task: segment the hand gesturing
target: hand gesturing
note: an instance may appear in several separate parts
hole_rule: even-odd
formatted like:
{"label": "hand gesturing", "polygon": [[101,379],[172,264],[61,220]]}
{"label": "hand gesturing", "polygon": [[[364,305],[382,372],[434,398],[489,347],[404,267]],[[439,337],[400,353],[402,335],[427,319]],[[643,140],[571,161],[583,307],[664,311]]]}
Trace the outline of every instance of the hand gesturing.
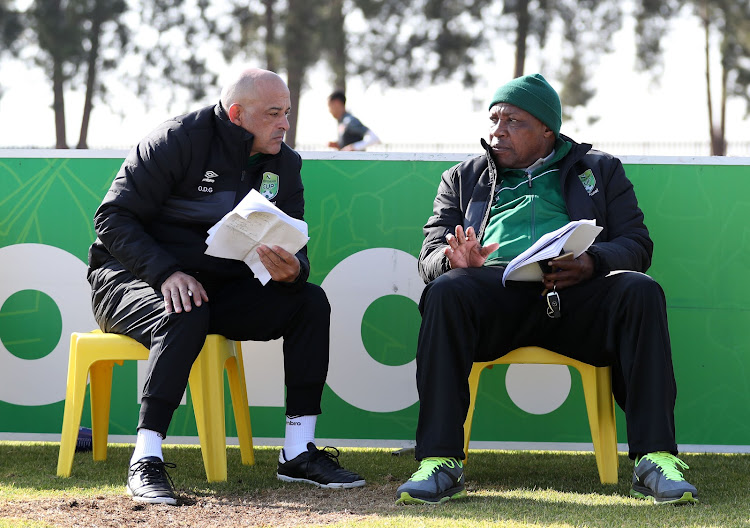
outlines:
{"label": "hand gesturing", "polygon": [[455,236],[449,233],[446,237],[446,241],[450,247],[445,248],[444,253],[448,259],[452,269],[458,268],[481,267],[489,255],[499,247],[499,243],[493,243],[483,247],[480,244],[473,227],[467,229],[465,235],[462,226],[458,225],[455,230]]}

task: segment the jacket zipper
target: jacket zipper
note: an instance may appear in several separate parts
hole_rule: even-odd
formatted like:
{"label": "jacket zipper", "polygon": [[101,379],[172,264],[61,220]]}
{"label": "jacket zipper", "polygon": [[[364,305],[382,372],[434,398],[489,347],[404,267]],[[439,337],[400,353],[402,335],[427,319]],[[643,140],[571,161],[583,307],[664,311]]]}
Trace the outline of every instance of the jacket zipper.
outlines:
{"label": "jacket zipper", "polygon": [[[535,202],[534,195],[530,193],[530,206],[531,210],[530,223],[530,230],[531,240],[534,241],[536,240],[535,233]],[[527,172],[528,186],[531,190],[532,186],[532,176],[531,172]]]}
{"label": "jacket zipper", "polygon": [[479,232],[477,235],[477,240],[481,241],[483,234],[483,232],[486,226],[492,205],[495,190],[497,179],[496,171],[494,166],[494,162],[488,152],[487,156],[489,162],[488,166],[490,173],[492,182],[491,183],[490,200],[488,201],[483,220],[482,221]]}

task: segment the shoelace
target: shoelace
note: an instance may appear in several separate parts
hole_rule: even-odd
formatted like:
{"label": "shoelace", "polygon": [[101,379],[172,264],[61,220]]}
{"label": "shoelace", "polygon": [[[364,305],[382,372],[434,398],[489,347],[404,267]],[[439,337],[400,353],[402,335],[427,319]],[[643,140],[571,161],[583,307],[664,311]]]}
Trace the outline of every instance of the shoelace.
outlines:
{"label": "shoelace", "polygon": [[134,472],[142,471],[141,478],[142,484],[149,485],[162,479],[165,475],[174,489],[174,484],[166,468],[176,468],[176,464],[172,463],[168,463],[161,461],[157,462],[151,461],[137,461],[132,467]]}
{"label": "shoelace", "polygon": [[454,458],[442,457],[432,457],[421,460],[420,466],[416,472],[412,474],[410,480],[417,481],[427,480],[440,466],[445,465],[451,468],[455,468],[457,464]]}
{"label": "shoelace", "polygon": [[667,479],[674,481],[684,481],[683,473],[677,468],[678,465],[684,469],[689,469],[689,466],[683,461],[670,453],[662,452],[646,454],[643,458],[650,460],[659,467]]}
{"label": "shoelace", "polygon": [[312,456],[311,459],[320,458],[322,462],[326,465],[331,466],[335,469],[339,469],[342,467],[338,461],[338,457],[340,456],[340,452],[336,447],[327,446],[322,449],[317,450]]}

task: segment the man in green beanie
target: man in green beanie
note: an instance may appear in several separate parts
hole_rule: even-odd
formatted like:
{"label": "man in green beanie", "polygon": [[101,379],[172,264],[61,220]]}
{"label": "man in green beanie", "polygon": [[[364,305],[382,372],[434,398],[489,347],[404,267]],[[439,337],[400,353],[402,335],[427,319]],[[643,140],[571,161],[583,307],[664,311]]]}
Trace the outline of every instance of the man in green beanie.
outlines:
{"label": "man in green beanie", "polygon": [[[684,479],[680,469],[688,467],[676,455],[674,408],[676,394],[664,294],[659,284],[644,274],[650,266],[653,246],[631,183],[618,159],[561,135],[561,106],[559,96],[539,73],[516,78],[495,91],[489,106],[489,141],[481,140],[485,153],[444,171],[431,216],[424,227],[425,238],[419,258],[419,270],[426,284],[419,306],[422,316],[417,353],[417,383],[420,399],[415,455],[421,466],[397,491],[397,503],[438,503],[466,496],[463,468],[464,425],[469,405],[469,376],[474,362],[492,361],[521,346],[540,346],[594,366],[611,366],[614,397],[626,414],[629,455],[635,461],[631,495],[661,503],[697,502],[697,490]],[[544,235],[575,220],[592,219],[603,228],[591,246],[574,259],[543,263],[542,285],[537,282],[503,281],[505,266]],[[546,291],[557,301],[551,304]]]}

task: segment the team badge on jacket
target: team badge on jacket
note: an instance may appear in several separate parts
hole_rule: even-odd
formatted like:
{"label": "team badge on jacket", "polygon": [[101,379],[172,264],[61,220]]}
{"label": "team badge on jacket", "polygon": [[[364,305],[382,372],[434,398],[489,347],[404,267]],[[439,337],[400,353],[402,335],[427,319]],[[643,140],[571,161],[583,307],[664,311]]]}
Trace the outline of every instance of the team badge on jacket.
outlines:
{"label": "team badge on jacket", "polygon": [[270,172],[265,172],[262,177],[262,180],[260,188],[260,192],[266,199],[271,200],[277,196],[279,189],[279,177],[277,174]]}
{"label": "team badge on jacket", "polygon": [[596,180],[592,170],[588,169],[583,173],[578,175],[578,177],[582,183],[587,193],[592,196],[600,191],[596,187]]}

